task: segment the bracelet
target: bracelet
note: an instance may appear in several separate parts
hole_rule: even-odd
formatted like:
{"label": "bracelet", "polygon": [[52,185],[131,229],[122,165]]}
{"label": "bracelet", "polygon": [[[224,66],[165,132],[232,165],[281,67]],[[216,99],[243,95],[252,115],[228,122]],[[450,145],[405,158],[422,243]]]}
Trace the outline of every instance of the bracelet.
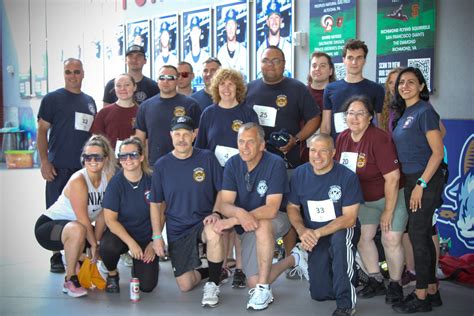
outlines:
{"label": "bracelet", "polygon": [[154,235],[154,237],[153,235],[151,239],[154,240],[161,239],[162,237],[162,235]]}

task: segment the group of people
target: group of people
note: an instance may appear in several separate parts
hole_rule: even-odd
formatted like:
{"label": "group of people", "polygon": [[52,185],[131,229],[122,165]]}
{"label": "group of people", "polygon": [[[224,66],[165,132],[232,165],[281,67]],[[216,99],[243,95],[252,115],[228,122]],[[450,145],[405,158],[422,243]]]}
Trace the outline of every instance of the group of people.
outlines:
{"label": "group of people", "polygon": [[[219,60],[211,57],[202,63],[205,88],[193,93],[185,84],[192,81],[193,69],[189,63],[161,66],[158,77],[157,94],[149,96],[139,104],[137,96],[145,93],[138,83],[149,78],[137,76],[138,72],[119,75],[113,81],[116,101],[97,113],[94,101],[80,90],[84,72],[80,60],[68,59],[64,64],[65,88],[50,93],[43,99],[38,116],[38,144],[42,174],[46,181],[47,210],[38,220],[35,231],[39,244],[54,252],[51,262],[51,272],[64,272],[59,251],[64,250],[67,266],[63,291],[74,297],[87,295],[77,280],[76,271],[86,249],[94,262],[100,257],[108,271],[106,292],[120,292],[118,262],[121,254],[129,252],[133,260],[132,275],[139,278],[141,291],[150,292],[158,285],[159,257],[169,254],[178,289],[186,293],[205,280],[201,306],[215,306],[219,303],[220,285],[228,265],[227,259],[235,247],[236,265],[233,288],[250,287],[247,309],[264,310],[274,301],[271,283],[284,272],[288,278],[308,279],[311,298],[318,301],[337,300],[334,315],[355,315],[356,297],[369,298],[380,294],[399,313],[424,312],[442,304],[435,276],[436,254],[431,237],[431,219],[440,199],[444,181],[440,164],[444,154],[439,116],[431,105],[425,79],[419,70],[411,67],[400,69],[385,99],[388,108],[384,108],[384,89],[361,75],[369,48],[357,39],[347,41],[342,51],[347,76],[336,82],[332,60],[327,54],[316,52],[311,56],[308,85],[284,76],[286,54],[277,46],[269,45],[262,53],[260,61],[262,77],[247,84],[239,71],[222,67]],[[404,298],[401,280],[404,269],[403,233],[407,230],[412,243],[416,273],[416,290]],[[386,288],[380,269],[374,237],[379,227],[382,232],[382,239],[391,278]],[[358,292],[355,264],[357,250],[369,275],[369,282]],[[144,66],[145,53],[132,45],[127,51],[126,63]],[[275,240],[282,236],[287,256],[273,264]],[[206,244],[207,266],[202,264],[199,244]]]}

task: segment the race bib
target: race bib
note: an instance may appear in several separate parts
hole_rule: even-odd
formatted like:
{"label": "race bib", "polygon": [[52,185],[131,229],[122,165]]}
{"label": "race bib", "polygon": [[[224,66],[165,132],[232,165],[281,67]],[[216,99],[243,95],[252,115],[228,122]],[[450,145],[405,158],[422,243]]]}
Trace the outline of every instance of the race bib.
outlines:
{"label": "race bib", "polygon": [[255,105],[254,104],[253,109],[257,114],[259,120],[259,124],[262,126],[273,127],[275,126],[277,113],[277,109],[271,107],[259,105]]}
{"label": "race bib", "polygon": [[88,132],[90,129],[93,122],[94,117],[92,115],[78,112],[75,112],[75,129]]}
{"label": "race bib", "polygon": [[215,149],[215,155],[219,162],[222,167],[224,167],[228,159],[235,155],[239,153],[238,149],[237,149],[230,147],[223,146],[217,145]]}
{"label": "race bib", "polygon": [[123,141],[121,140],[117,140],[116,142],[115,149],[115,154],[117,158],[118,156],[118,155],[120,152],[120,147]]}
{"label": "race bib", "polygon": [[336,133],[340,133],[347,129],[348,127],[346,121],[345,113],[344,112],[340,112],[338,113],[334,113],[334,119],[335,129]]}
{"label": "race bib", "polygon": [[309,200],[307,203],[310,217],[310,220],[314,222],[327,222],[332,220],[336,218],[335,210],[334,205],[331,199],[320,201],[313,201]]}
{"label": "race bib", "polygon": [[340,159],[340,163],[348,168],[355,173],[356,173],[357,161],[358,157],[358,153],[352,152],[342,152],[341,155]]}

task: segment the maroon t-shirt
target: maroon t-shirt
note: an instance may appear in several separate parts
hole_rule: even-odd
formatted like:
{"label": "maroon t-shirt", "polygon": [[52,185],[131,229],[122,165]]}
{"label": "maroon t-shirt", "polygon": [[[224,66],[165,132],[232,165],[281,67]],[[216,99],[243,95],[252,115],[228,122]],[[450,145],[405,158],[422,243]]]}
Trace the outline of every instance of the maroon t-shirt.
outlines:
{"label": "maroon t-shirt", "polygon": [[367,129],[359,142],[354,142],[351,137],[351,132],[348,128],[338,136],[336,143],[336,151],[335,160],[340,162],[341,152],[349,152],[358,153],[356,168],[356,173],[359,178],[365,201],[375,201],[384,197],[384,180],[383,175],[400,168],[395,146],[390,136],[387,132],[372,125],[370,125]]}
{"label": "maroon t-shirt", "polygon": [[134,106],[129,108],[120,107],[115,103],[103,107],[98,113],[95,118],[92,126],[90,132],[94,134],[100,134],[106,136],[111,143],[113,149],[115,147],[117,140],[123,140],[133,135],[134,133],[134,127],[137,111],[138,113],[138,106]]}
{"label": "maroon t-shirt", "polygon": [[321,114],[322,116],[323,110],[323,99],[324,89],[320,90],[314,89],[309,85],[308,84],[308,89],[313,98],[316,102],[320,108]]}

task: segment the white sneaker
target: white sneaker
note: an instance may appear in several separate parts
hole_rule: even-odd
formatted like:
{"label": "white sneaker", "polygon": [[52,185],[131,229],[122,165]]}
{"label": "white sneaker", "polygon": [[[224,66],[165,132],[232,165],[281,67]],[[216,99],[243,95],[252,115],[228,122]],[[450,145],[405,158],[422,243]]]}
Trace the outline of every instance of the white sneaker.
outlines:
{"label": "white sneaker", "polygon": [[220,290],[219,286],[217,285],[213,282],[207,282],[204,287],[203,290],[203,296],[202,301],[201,303],[203,307],[208,306],[208,307],[212,307],[216,306],[219,302],[219,298]]}
{"label": "white sneaker", "polygon": [[259,310],[263,310],[267,308],[269,304],[273,302],[273,297],[272,292],[270,288],[266,288],[260,284],[257,284],[255,288],[251,289],[250,289],[249,293],[250,297],[248,302],[247,305],[247,309]]}
{"label": "white sneaker", "polygon": [[303,277],[307,280],[309,280],[308,265],[308,256],[307,252],[303,249],[302,248],[300,243],[299,243],[292,249],[291,254],[295,256],[295,260],[296,262],[295,267],[291,270],[289,274],[297,275],[301,276],[301,280]]}
{"label": "white sneaker", "polygon": [[128,267],[132,267],[133,265],[133,260],[131,256],[128,252],[126,252],[120,256],[120,260],[124,265]]}

